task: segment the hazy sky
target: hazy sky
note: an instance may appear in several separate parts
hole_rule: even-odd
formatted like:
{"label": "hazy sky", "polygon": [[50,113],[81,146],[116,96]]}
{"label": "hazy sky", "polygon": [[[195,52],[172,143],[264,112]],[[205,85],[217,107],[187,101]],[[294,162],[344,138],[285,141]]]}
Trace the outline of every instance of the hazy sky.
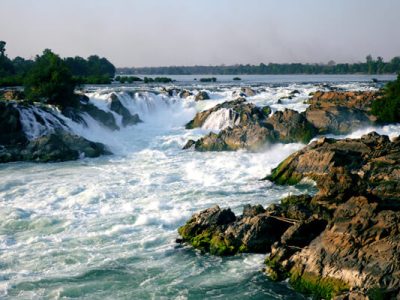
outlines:
{"label": "hazy sky", "polygon": [[326,62],[332,59],[338,62],[352,62],[362,60],[370,53],[374,56],[380,55],[387,59],[400,55],[400,0],[0,0],[0,40],[7,41],[7,52],[10,57],[21,56],[30,58],[48,48],[63,56],[86,56],[93,54],[107,57],[117,66],[201,65],[247,63],[256,64],[274,62]]}

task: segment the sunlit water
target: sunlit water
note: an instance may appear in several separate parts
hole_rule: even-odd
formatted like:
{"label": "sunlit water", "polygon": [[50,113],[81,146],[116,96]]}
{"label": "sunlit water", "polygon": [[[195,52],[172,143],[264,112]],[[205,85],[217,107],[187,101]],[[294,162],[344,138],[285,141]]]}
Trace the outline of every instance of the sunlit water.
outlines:
{"label": "sunlit water", "polygon": [[[105,143],[116,154],[95,159],[84,159],[73,162],[40,164],[28,163],[13,163],[0,165],[0,298],[56,299],[60,298],[117,299],[304,299],[286,284],[270,282],[261,272],[264,255],[245,254],[226,258],[214,257],[176,244],[177,230],[193,213],[216,204],[233,209],[235,213],[241,213],[244,203],[268,205],[287,195],[305,192],[314,192],[314,188],[279,187],[261,179],[283,159],[304,145],[299,144],[267,145],[261,152],[253,153],[247,151],[212,153],[200,153],[180,150],[187,140],[221,128],[221,120],[209,123],[205,129],[185,130],[183,125],[192,118],[198,110],[206,109],[231,98],[236,87],[215,84],[207,87],[212,99],[195,103],[192,97],[186,100],[144,92],[130,98],[123,92],[118,93],[121,100],[132,112],[138,112],[144,122],[115,132],[109,131],[88,117],[89,128],[84,127],[69,120],[64,121],[73,131],[93,140]],[[296,83],[280,86],[257,83],[257,87],[266,89],[248,100],[260,105],[271,105],[274,111],[288,107],[301,111],[308,107],[303,103],[310,92],[320,89],[316,83]],[[107,110],[108,95],[114,88],[98,88],[87,95],[96,106]],[[394,136],[400,134],[400,126],[393,125],[380,128],[369,128],[355,132],[351,136],[359,136],[372,129]],[[375,89],[366,83],[341,82],[340,87],[346,89]],[[301,91],[294,99],[278,101],[281,97],[286,96],[295,89]],[[41,130],[32,128],[32,136],[40,134]]]}

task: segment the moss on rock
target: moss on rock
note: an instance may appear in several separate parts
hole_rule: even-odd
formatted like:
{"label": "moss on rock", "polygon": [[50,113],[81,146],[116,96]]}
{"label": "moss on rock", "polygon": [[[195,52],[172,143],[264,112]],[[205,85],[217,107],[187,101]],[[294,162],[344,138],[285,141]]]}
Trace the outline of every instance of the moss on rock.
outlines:
{"label": "moss on rock", "polygon": [[289,281],[293,288],[298,291],[302,293],[308,294],[312,294],[314,298],[319,299],[332,299],[336,295],[349,290],[349,285],[342,280],[334,278],[328,277],[322,278],[314,274],[309,273],[305,272],[303,273],[295,268],[291,270],[290,280]]}

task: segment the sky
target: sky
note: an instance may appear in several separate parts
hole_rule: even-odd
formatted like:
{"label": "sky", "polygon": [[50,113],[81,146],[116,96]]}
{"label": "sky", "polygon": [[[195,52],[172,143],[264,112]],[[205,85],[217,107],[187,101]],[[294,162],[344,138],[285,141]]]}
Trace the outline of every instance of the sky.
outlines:
{"label": "sky", "polygon": [[351,62],[364,61],[367,54],[381,56],[386,60],[400,55],[400,0],[394,0],[123,0],[0,0],[0,39],[7,42],[6,48],[9,57],[21,56],[30,59],[48,47],[61,56],[78,56],[86,57],[93,54],[106,57],[118,67],[168,66],[175,65],[209,65],[254,64],[274,62],[279,63],[289,62],[318,63],[333,60],[337,62]]}

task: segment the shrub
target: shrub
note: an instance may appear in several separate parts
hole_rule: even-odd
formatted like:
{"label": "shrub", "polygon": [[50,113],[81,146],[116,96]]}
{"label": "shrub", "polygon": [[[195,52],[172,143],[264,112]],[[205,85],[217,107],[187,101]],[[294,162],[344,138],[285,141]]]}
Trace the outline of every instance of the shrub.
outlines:
{"label": "shrub", "polygon": [[400,122],[400,73],[396,80],[387,84],[384,89],[384,96],[380,99],[376,100],[372,105],[372,114],[378,117],[378,122],[387,123]]}

